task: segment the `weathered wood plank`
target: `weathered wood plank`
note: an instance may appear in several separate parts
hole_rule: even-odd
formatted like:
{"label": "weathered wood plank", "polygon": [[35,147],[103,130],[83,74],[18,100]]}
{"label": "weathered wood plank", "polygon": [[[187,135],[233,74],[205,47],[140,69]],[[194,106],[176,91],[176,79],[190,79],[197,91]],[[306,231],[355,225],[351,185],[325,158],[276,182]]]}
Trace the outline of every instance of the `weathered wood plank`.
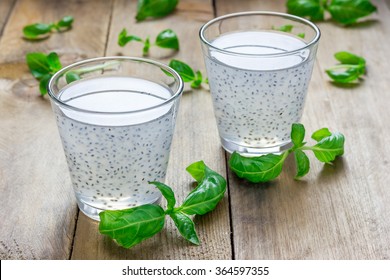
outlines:
{"label": "weathered wood plank", "polygon": [[8,18],[8,16],[12,9],[16,0],[4,0],[0,2],[0,36],[1,36],[3,31],[4,25],[5,25]]}
{"label": "weathered wood plank", "polygon": [[[383,46],[389,44],[389,12],[383,1],[374,1],[378,6],[379,13],[369,18],[379,21],[369,20],[355,27],[345,28],[331,22],[318,23],[322,33],[320,46],[302,122],[307,127],[307,137],[316,129],[327,126],[333,131],[338,130],[346,135],[346,152],[344,157],[336,161],[334,165],[322,165],[310,154],[311,172],[301,181],[293,181],[295,169],[293,158],[289,159],[280,178],[268,184],[249,184],[229,173],[235,258],[240,259],[388,259],[390,255],[390,224],[388,218],[390,211],[390,197],[387,189],[389,174],[386,170],[389,161],[387,141],[389,134],[390,115],[387,106],[389,99],[387,92],[390,85],[385,76],[390,70],[385,60],[386,52]],[[364,56],[368,62],[368,76],[361,85],[351,88],[338,88],[329,82],[324,70],[334,64],[333,53],[341,50],[348,50]],[[217,1],[217,15],[246,10],[271,10],[285,12],[284,1]]]}
{"label": "weathered wood plank", "polygon": [[[104,54],[106,35],[108,28],[111,5],[110,1],[84,1],[80,2],[66,1],[36,1],[22,0],[17,2],[6,26],[0,42],[0,150],[0,203],[2,211],[0,211],[0,259],[68,259],[70,255],[76,219],[78,213],[59,136],[48,98],[41,98],[36,82],[28,71],[25,61],[25,53],[33,51],[42,52],[57,51],[65,64],[82,57],[100,56]],[[76,18],[73,30],[59,34],[54,33],[48,40],[36,42],[29,42],[21,39],[23,25],[36,22],[51,22],[59,19],[65,15],[71,15]],[[85,34],[94,34],[86,37]]]}
{"label": "weathered wood plank", "polygon": [[[72,259],[230,259],[232,255],[231,251],[228,200],[227,195],[215,211],[202,217],[195,217],[195,223],[201,243],[200,247],[191,245],[180,236],[171,221],[168,222],[162,232],[131,249],[126,250],[118,246],[112,241],[98,233],[98,224],[81,215],[78,223]],[[193,187],[192,180],[185,170],[188,165],[199,160],[203,160],[213,169],[225,176],[224,154],[218,143],[218,137],[213,115],[209,92],[205,90],[194,90],[185,92],[181,102],[171,154],[166,183],[174,188],[178,201],[182,201],[187,193],[191,191]],[[122,28],[126,27],[129,33],[143,37],[150,35],[153,42],[157,34],[164,29],[171,28],[177,33],[180,41],[180,50],[177,54],[167,51],[154,48],[150,50],[150,58],[167,63],[174,57],[184,61],[204,73],[204,69],[198,37],[198,31],[201,25],[213,16],[211,1],[190,1],[182,0],[174,14],[162,19],[150,20],[136,24],[134,19],[136,3],[128,1],[116,1],[113,16],[108,44],[107,56],[121,54],[131,56],[142,56],[142,45],[135,43],[131,43],[124,48],[117,47],[117,37]]]}

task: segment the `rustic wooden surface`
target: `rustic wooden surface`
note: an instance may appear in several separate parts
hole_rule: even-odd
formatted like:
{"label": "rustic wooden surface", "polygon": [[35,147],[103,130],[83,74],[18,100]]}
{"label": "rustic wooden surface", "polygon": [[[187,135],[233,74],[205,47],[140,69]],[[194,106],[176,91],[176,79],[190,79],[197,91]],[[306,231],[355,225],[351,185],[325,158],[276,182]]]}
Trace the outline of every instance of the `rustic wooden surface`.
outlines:
{"label": "rustic wooden surface", "polygon": [[[25,53],[58,51],[64,65],[86,58],[113,55],[141,56],[141,47],[135,43],[122,48],[116,45],[117,36],[123,27],[133,34],[154,37],[161,29],[172,28],[179,36],[181,49],[178,53],[152,48],[149,57],[166,63],[173,57],[185,61],[193,67],[205,72],[198,36],[200,26],[216,15],[248,10],[269,10],[285,12],[284,1],[248,1],[216,0],[214,5],[212,0],[182,0],[174,13],[165,18],[138,23],[134,20],[136,1],[116,0],[57,1],[31,0],[0,0],[0,238],[0,259],[390,259],[390,193],[388,189],[390,178],[390,149],[386,144],[390,137],[389,82],[388,46],[390,42],[390,1],[373,0],[379,11],[357,26],[346,28],[329,21],[319,23],[322,35],[303,119],[308,135],[316,129],[327,126],[346,135],[346,154],[332,165],[324,165],[312,158],[311,172],[301,181],[293,180],[295,169],[293,160],[289,158],[282,174],[275,182],[264,184],[248,184],[226,169],[226,156],[220,146],[208,90],[186,90],[181,101],[166,183],[174,187],[180,201],[193,186],[191,177],[184,171],[187,165],[201,159],[228,179],[229,189],[224,199],[214,212],[194,219],[202,245],[193,246],[184,241],[170,222],[160,234],[127,251],[98,233],[97,225],[77,210],[59,137],[48,98],[40,98],[36,82],[28,71],[25,61]],[[345,49],[367,58],[368,75],[359,87],[339,88],[329,82],[323,70],[334,64],[333,53]],[[53,35],[45,41],[31,42],[21,39],[23,25],[35,22],[51,22],[65,15],[73,15],[75,19],[74,28],[70,31]]]}

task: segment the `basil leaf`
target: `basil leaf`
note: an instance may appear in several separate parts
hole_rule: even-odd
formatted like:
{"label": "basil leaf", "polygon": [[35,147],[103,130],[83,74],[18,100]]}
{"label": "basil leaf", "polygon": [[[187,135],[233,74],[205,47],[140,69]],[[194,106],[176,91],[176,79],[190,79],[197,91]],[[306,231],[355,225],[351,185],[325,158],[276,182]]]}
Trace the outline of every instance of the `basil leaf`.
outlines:
{"label": "basil leaf", "polygon": [[356,55],[349,52],[343,51],[341,51],[334,54],[335,58],[341,63],[343,64],[360,65],[365,65],[366,63],[365,59],[362,57]]}
{"label": "basil leaf", "polygon": [[273,25],[272,29],[275,30],[276,30],[289,33],[291,32],[294,26],[292,25],[285,25],[278,27],[274,27]]}
{"label": "basil leaf", "polygon": [[345,140],[344,136],[340,133],[333,133],[329,136],[325,137],[320,140],[317,144],[310,148],[314,153],[317,159],[322,162],[328,163],[332,161],[338,156],[340,156],[344,154],[344,144]]}
{"label": "basil leaf", "polygon": [[47,34],[51,32],[51,25],[47,24],[39,23],[35,23],[37,24],[28,25],[23,28],[23,33],[25,38],[30,39],[40,39],[42,38],[41,35]]}
{"label": "basil leaf", "polygon": [[168,186],[162,183],[158,182],[148,182],[151,184],[155,185],[160,191],[164,197],[167,201],[167,209],[168,211],[172,211],[175,206],[176,202],[176,201],[173,190]]}
{"label": "basil leaf", "polygon": [[71,28],[73,23],[74,19],[72,16],[66,16],[62,18],[56,25],[57,28],[62,29],[67,29]]}
{"label": "basil leaf", "polygon": [[180,212],[175,212],[170,214],[170,216],[174,222],[181,235],[187,240],[192,243],[196,245],[200,244],[195,228],[195,226],[191,218],[184,214]]}
{"label": "basil leaf", "polygon": [[74,72],[70,71],[71,72],[67,72],[65,76],[65,78],[68,84],[77,80],[80,80],[81,79],[80,75]]}
{"label": "basil leaf", "polygon": [[[201,215],[205,214],[213,210],[219,202],[224,196],[226,189],[226,180],[220,175],[206,166],[204,164],[204,175],[198,185],[193,191],[189,193],[180,207],[175,208],[174,212],[181,212],[190,215],[196,214]],[[198,172],[195,176],[199,175]]]}
{"label": "basil leaf", "polygon": [[182,77],[182,78],[184,82],[189,82],[194,80],[195,78],[195,74],[193,70],[190,66],[183,62],[178,60],[173,59],[173,60],[170,61],[169,66],[179,73],[178,74]]}
{"label": "basil leaf", "polygon": [[50,69],[53,74],[54,71],[54,73],[60,70],[62,67],[61,63],[57,54],[58,53],[52,52],[47,57],[47,61],[49,65]]}
{"label": "basil leaf", "polygon": [[150,47],[150,41],[149,37],[147,37],[144,43],[143,51],[143,55],[146,56],[148,55]]}
{"label": "basil leaf", "polygon": [[160,206],[152,204],[147,204],[132,208],[123,210],[106,210],[99,213],[100,218],[99,229],[100,233],[107,235],[116,241],[120,245],[126,248],[129,248],[151,237],[163,229],[165,218],[164,210]]}
{"label": "basil leaf", "polygon": [[303,17],[308,17],[312,20],[314,21],[323,20],[324,18],[324,8],[322,2],[322,0],[288,0],[286,4],[288,13]]}
{"label": "basil leaf", "polygon": [[229,163],[230,168],[233,170],[238,177],[246,179],[251,182],[257,183],[260,182],[266,182],[275,179],[281,173],[283,164],[289,153],[288,150],[280,155],[271,154],[267,154],[262,156],[256,157],[251,157],[247,158],[242,156],[236,152],[233,153],[230,158]]}
{"label": "basil leaf", "polygon": [[176,7],[178,3],[178,0],[138,0],[136,19],[138,21],[142,21],[149,17],[151,17],[156,18],[165,16],[171,13]]}
{"label": "basil leaf", "polygon": [[28,53],[26,56],[26,61],[29,68],[32,74],[36,79],[40,79],[45,75],[50,73],[51,71],[49,63],[46,55],[42,53]]}
{"label": "basil leaf", "polygon": [[293,125],[292,123],[291,138],[291,139],[294,145],[294,148],[298,148],[304,145],[305,143],[303,142],[305,135],[305,129],[303,125],[298,123],[294,123]]}
{"label": "basil leaf", "polygon": [[157,36],[155,44],[160,47],[163,48],[167,48],[177,50],[179,50],[179,43],[178,38],[176,34],[173,30],[169,29],[168,29],[159,33]]}
{"label": "basil leaf", "polygon": [[304,176],[309,172],[310,168],[310,163],[309,159],[306,155],[302,150],[295,150],[294,153],[295,160],[297,168],[297,172],[295,178],[296,179],[298,179]]}
{"label": "basil leaf", "polygon": [[305,33],[298,33],[297,36],[303,39],[305,38]]}
{"label": "basil leaf", "polygon": [[39,86],[40,92],[43,97],[47,92],[47,88],[49,81],[52,76],[51,74],[47,74],[43,76],[39,81],[40,81]]}
{"label": "basil leaf", "polygon": [[359,68],[361,67],[353,66],[345,66],[345,70],[341,72],[339,67],[336,67],[336,70],[331,69],[327,69],[326,72],[329,77],[336,82],[346,84],[346,83],[350,83],[357,80],[361,75],[362,73],[360,69]]}
{"label": "basil leaf", "polygon": [[327,8],[331,15],[333,19],[343,24],[351,24],[356,22],[359,18],[367,16],[376,11],[378,9],[368,0],[332,0],[330,4]]}
{"label": "basil leaf", "polygon": [[127,30],[125,29],[123,29],[118,36],[118,45],[122,47],[124,47],[127,43],[131,41],[135,41],[142,42],[142,39],[140,37],[132,35],[127,36]]}
{"label": "basil leaf", "polygon": [[199,161],[193,163],[186,168],[186,171],[199,183],[201,182],[205,175],[206,167],[205,163],[203,161]]}
{"label": "basil leaf", "polygon": [[320,129],[316,131],[312,134],[311,138],[317,141],[319,141],[326,137],[328,137],[332,135],[332,134],[329,130],[328,128],[323,128],[321,129]]}
{"label": "basil leaf", "polygon": [[203,77],[202,79],[202,75],[200,71],[197,71],[196,73],[196,77],[194,81],[192,81],[191,86],[191,88],[197,89],[200,88],[202,81]]}

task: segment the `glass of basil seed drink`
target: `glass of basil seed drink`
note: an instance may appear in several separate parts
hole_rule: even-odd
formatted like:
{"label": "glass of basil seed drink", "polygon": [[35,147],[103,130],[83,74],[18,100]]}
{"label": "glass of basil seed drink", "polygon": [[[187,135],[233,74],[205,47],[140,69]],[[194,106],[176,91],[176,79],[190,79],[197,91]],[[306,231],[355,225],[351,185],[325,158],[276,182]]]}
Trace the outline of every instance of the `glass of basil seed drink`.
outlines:
{"label": "glass of basil seed drink", "polygon": [[175,71],[167,66],[151,60],[127,57],[107,57],[87,60],[65,67],[54,75],[47,86],[66,157],[79,209],[92,219],[99,220],[98,212],[108,209],[122,209],[150,203],[159,203],[162,194],[148,181],[164,181],[166,173],[179,102],[183,89],[183,81]]}
{"label": "glass of basil seed drink", "polygon": [[220,139],[223,147],[229,152],[236,151],[243,155],[260,155],[266,153],[277,153],[289,148],[291,143],[290,134],[292,123],[300,122],[320,36],[319,28],[307,20],[291,15],[273,12],[244,12],[218,17],[208,22],[200,30],[200,36]]}

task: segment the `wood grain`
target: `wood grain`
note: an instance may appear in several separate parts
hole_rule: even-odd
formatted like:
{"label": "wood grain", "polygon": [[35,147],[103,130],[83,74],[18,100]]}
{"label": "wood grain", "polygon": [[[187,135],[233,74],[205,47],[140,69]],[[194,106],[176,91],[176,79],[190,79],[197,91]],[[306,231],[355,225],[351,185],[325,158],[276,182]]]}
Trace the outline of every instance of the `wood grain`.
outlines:
{"label": "wood grain", "polygon": [[[83,214],[80,218],[77,229],[73,254],[72,258],[77,259],[230,259],[232,255],[231,249],[228,199],[227,195],[214,212],[194,219],[201,243],[199,247],[191,245],[180,236],[170,220],[161,233],[129,250],[122,249],[112,241],[98,233],[97,224],[89,220]],[[185,168],[194,161],[203,160],[213,169],[225,176],[224,154],[219,145],[216,127],[212,110],[210,95],[207,90],[190,90],[186,85],[186,91],[182,97],[171,152],[166,183],[174,188],[178,201],[182,201],[193,188],[193,179],[186,173]],[[123,28],[127,29],[128,33],[143,37],[150,35],[152,42],[160,31],[170,28],[176,32],[180,40],[180,51],[176,53],[169,51],[151,48],[149,58],[161,61],[167,64],[174,57],[184,61],[196,69],[200,69],[205,73],[198,35],[198,30],[203,23],[212,17],[212,6],[210,1],[188,1],[182,0],[174,13],[163,19],[151,20],[136,24],[134,19],[136,3],[127,1],[116,1],[114,9],[107,51],[106,55],[114,55],[121,54],[129,56],[142,56],[142,45],[135,42],[121,49],[117,44],[117,36]]]}
{"label": "wood grain", "polygon": [[[333,131],[342,131],[346,137],[346,149],[345,156],[337,160],[334,165],[322,165],[310,154],[311,172],[301,181],[293,181],[295,169],[293,159],[288,159],[281,177],[269,184],[249,184],[239,179],[233,174],[229,173],[233,234],[235,257],[239,259],[388,259],[390,255],[390,239],[388,218],[390,197],[387,191],[389,174],[386,170],[389,159],[387,141],[390,116],[387,107],[389,96],[386,91],[390,85],[384,75],[390,71],[388,64],[383,59],[386,51],[381,46],[389,44],[389,11],[383,1],[377,1],[379,13],[354,27],[346,28],[331,22],[318,23],[322,33],[316,64],[302,121],[307,129],[307,137],[316,129],[327,126]],[[368,76],[361,85],[351,88],[339,88],[329,82],[324,70],[334,64],[333,53],[341,50],[346,50],[365,56],[368,62]],[[247,1],[238,3],[234,1],[217,1],[217,14],[222,14],[245,10],[272,10],[285,12],[284,1]]]}
{"label": "wood grain", "polygon": [[12,9],[16,0],[4,0],[0,2],[0,36],[1,36],[3,31],[4,25],[5,25],[8,18],[8,16]]}
{"label": "wood grain", "polygon": [[[79,3],[67,1],[32,1],[25,0],[17,2],[9,18],[0,43],[0,153],[0,203],[2,211],[0,211],[0,249],[1,259],[68,259],[70,255],[76,219],[78,213],[60,140],[48,98],[41,98],[36,82],[30,74],[24,61],[26,53],[32,51],[48,52],[57,50],[64,64],[76,58],[103,55],[104,51],[109,18],[106,12],[110,10],[111,4],[107,1],[84,1]],[[37,42],[29,42],[21,39],[22,29],[25,24],[36,22],[49,22],[57,20],[67,14],[73,15],[77,23],[72,31],[52,35],[48,40]],[[89,13],[92,4],[99,17],[98,21],[95,13]],[[89,39],[83,34],[95,34]]]}

